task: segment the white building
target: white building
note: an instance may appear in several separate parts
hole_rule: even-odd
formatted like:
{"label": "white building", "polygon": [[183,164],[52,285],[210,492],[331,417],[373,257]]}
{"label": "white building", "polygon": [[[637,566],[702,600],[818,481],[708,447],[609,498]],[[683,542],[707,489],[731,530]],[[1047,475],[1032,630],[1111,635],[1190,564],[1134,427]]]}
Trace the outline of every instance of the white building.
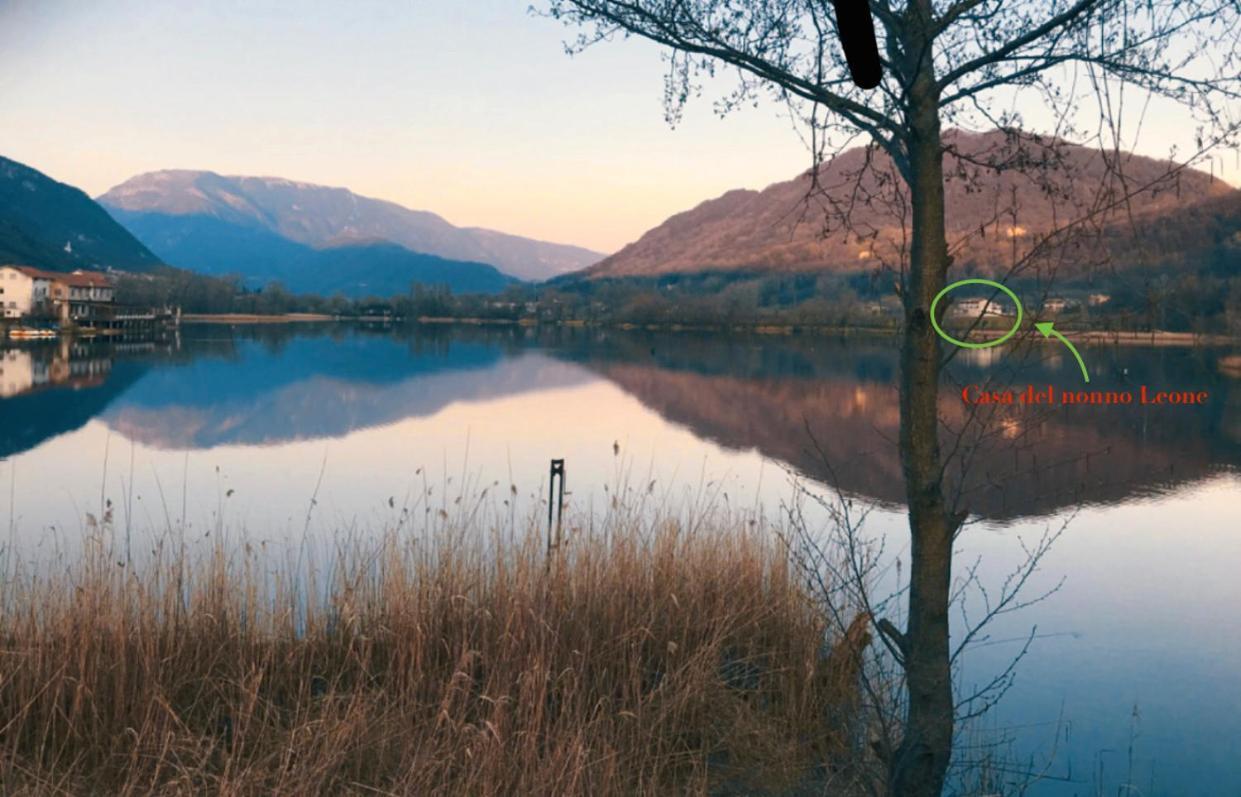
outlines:
{"label": "white building", "polygon": [[1051,314],[1056,314],[1075,309],[1079,306],[1079,302],[1075,300],[1058,297],[1049,297],[1042,303],[1042,311]]}
{"label": "white building", "polygon": [[969,316],[974,317],[1001,316],[1010,314],[1011,310],[1001,302],[978,298],[966,298],[954,302],[951,307],[950,314],[960,317]]}
{"label": "white building", "polygon": [[52,282],[51,275],[36,269],[23,266],[5,265],[0,267],[0,305],[3,309],[3,318],[15,319],[28,315],[39,302],[47,300],[50,292]]}
{"label": "white building", "polygon": [[5,319],[16,319],[30,315],[42,302],[63,321],[71,320],[88,320],[99,316],[103,308],[112,305],[115,289],[103,273],[78,270],[70,273],[50,272],[26,266],[0,265],[0,305]]}

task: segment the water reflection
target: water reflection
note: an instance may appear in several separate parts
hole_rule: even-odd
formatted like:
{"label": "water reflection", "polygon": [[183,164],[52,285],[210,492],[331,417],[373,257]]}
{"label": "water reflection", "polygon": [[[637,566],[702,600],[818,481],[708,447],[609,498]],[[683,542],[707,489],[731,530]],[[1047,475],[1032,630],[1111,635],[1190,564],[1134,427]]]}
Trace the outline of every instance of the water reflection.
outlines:
{"label": "water reflection", "polygon": [[[334,438],[407,419],[430,417],[457,402],[480,401],[607,380],[665,419],[727,449],[758,452],[818,481],[835,480],[845,491],[897,507],[904,496],[895,442],[899,423],[895,390],[896,351],[886,340],[732,338],[568,330],[547,332],[519,329],[377,333],[333,327],[299,329],[199,327],[168,344],[57,343],[7,349],[2,353],[0,455],[12,456],[96,418],[126,438],[156,449],[192,450],[227,445],[266,445]],[[971,444],[967,466],[954,476],[965,507],[976,516],[1005,521],[1091,503],[1109,504],[1178,487],[1241,464],[1241,388],[1218,372],[1211,350],[1098,348],[1089,352],[1098,390],[1142,385],[1211,390],[1212,401],[1201,408],[1139,406],[995,409]],[[1012,383],[1074,385],[1074,365],[1051,353],[1011,368]],[[952,363],[952,379],[957,385],[981,382],[1011,366],[1000,354],[967,353]],[[941,415],[948,430],[967,428],[968,409],[950,385],[941,395]]]}
{"label": "water reflection", "polygon": [[[900,421],[894,380],[897,358],[893,344],[853,340],[731,341],[604,335],[558,347],[558,353],[583,363],[626,390],[662,416],[689,427],[697,435],[735,449],[753,448],[819,481],[832,481],[847,491],[895,506],[904,502],[903,485],[896,445]],[[1130,389],[1139,384],[1210,390],[1212,402],[1201,408],[1139,406],[995,408],[977,416],[968,465],[955,474],[963,505],[973,514],[999,521],[1044,514],[1081,504],[1118,502],[1130,497],[1167,491],[1241,464],[1241,385],[1216,373],[1216,354],[1209,351],[1133,348],[1097,348],[1089,351],[1096,373],[1092,389]],[[1028,358],[1016,357],[1005,369],[1002,356],[970,354],[953,361],[950,382],[958,386],[997,378],[1000,385],[1051,384],[1075,388],[1076,365],[1055,354],[1036,351]],[[950,384],[940,398],[946,450],[957,444],[955,432],[964,428],[968,409]]]}
{"label": "water reflection", "polygon": [[100,344],[64,339],[52,342],[0,350],[0,458],[11,456],[35,447],[48,439],[79,428],[92,418],[98,416],[118,397],[125,393],[147,369],[152,358],[161,354],[168,355],[174,347],[146,343]]}
{"label": "water reflection", "polygon": [[[341,437],[357,430],[388,424],[407,418],[431,416],[454,402],[491,399],[535,389],[565,386],[583,381],[583,374],[523,355],[522,351],[494,340],[455,339],[448,336],[332,335],[326,334],[291,336],[269,332],[253,337],[220,337],[205,341],[210,352],[150,374],[127,393],[125,399],[101,415],[108,425],[126,437],[157,448],[198,449],[224,445],[271,445],[300,440]],[[198,355],[200,341],[192,341],[185,351]]]}
{"label": "water reflection", "polygon": [[12,349],[0,351],[0,398],[8,398],[51,387],[68,387],[76,389],[101,385],[110,371],[112,363],[112,352],[64,340],[53,346],[32,350]]}

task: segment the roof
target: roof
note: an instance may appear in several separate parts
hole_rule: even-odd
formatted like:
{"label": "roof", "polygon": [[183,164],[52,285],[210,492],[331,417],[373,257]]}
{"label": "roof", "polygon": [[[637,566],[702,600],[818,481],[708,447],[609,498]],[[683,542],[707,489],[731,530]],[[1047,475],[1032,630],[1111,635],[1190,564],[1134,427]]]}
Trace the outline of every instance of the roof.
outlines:
{"label": "roof", "polygon": [[65,275],[59,273],[50,272],[28,266],[12,264],[3,264],[0,268],[11,268],[26,275],[34,279],[45,279],[49,280],[60,279]]}
{"label": "roof", "polygon": [[11,268],[20,272],[33,279],[40,279],[61,282],[73,287],[112,287],[112,284],[105,274],[97,272],[78,270],[69,273],[48,271],[29,266],[10,264],[2,264],[0,268]]}
{"label": "roof", "polygon": [[68,284],[75,287],[112,287],[112,284],[105,274],[98,272],[76,270],[70,274],[61,275],[58,277]]}

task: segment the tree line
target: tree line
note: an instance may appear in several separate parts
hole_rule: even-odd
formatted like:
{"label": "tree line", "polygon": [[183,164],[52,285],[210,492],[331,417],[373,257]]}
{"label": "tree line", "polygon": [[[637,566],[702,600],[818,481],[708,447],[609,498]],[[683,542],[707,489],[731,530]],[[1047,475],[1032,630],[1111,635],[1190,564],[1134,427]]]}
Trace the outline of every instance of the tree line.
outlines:
{"label": "tree line", "polygon": [[[179,307],[186,313],[279,315],[289,313],[312,313],[340,317],[381,316],[413,321],[421,318],[553,323],[620,324],[711,327],[779,325],[850,328],[896,328],[900,315],[900,298],[880,273],[813,273],[710,272],[656,277],[591,279],[569,277],[542,284],[516,284],[497,294],[453,293],[447,286],[414,284],[402,295],[354,297],[293,293],[277,281],[261,287],[249,287],[238,277],[209,277],[175,268],[149,274],[125,274],[117,282],[117,302],[132,306]],[[1109,275],[1057,280],[1053,291],[1071,304],[1056,317],[1067,328],[1119,331],[1168,331],[1241,335],[1241,248],[1240,244],[1198,264],[1176,263],[1129,268]],[[1032,278],[1015,278],[1008,284],[1027,301],[1027,310],[1037,309],[1038,298],[1047,294],[1047,286]],[[1107,296],[1102,304],[1091,304],[1089,296]]]}

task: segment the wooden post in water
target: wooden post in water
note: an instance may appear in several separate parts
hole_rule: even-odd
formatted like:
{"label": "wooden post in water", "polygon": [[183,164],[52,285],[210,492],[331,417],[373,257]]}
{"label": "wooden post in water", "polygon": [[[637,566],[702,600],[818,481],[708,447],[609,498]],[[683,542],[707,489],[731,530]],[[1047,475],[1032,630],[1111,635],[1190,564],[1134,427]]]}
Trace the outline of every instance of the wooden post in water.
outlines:
{"label": "wooden post in water", "polygon": [[[550,465],[548,504],[548,525],[547,548],[549,553],[554,548],[558,548],[561,541],[561,536],[565,483],[565,468],[563,459],[552,459]],[[555,540],[553,545],[553,514],[555,519],[554,526]]]}

